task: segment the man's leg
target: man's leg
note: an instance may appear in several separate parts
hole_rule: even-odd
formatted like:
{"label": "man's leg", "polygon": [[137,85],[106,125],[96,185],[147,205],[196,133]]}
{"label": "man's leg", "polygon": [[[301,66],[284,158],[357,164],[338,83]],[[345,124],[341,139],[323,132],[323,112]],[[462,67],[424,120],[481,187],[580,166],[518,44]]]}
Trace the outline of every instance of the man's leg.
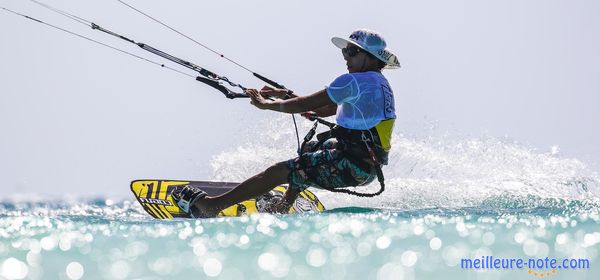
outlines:
{"label": "man's leg", "polygon": [[275,187],[281,184],[287,183],[289,172],[290,172],[287,166],[287,162],[280,162],[268,168],[264,171],[248,179],[240,184],[230,191],[222,195],[198,200],[195,205],[201,212],[211,216],[215,216],[223,209],[235,204],[261,195],[271,190]]}

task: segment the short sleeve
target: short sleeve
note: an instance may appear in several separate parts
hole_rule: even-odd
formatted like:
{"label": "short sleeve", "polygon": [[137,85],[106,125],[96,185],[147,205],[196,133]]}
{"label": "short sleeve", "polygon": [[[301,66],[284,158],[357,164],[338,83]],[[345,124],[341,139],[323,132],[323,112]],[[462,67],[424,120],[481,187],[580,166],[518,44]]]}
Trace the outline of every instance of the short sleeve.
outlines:
{"label": "short sleeve", "polygon": [[326,89],[328,95],[332,101],[338,105],[351,100],[359,96],[359,89],[358,84],[354,76],[350,74],[344,74],[335,79]]}

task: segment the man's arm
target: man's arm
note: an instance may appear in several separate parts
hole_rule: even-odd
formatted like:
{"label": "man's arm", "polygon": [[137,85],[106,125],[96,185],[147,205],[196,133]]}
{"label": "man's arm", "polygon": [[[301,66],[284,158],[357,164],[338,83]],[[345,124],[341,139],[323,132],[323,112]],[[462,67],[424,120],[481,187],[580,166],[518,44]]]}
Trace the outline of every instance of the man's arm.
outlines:
{"label": "man's arm", "polygon": [[315,110],[327,106],[335,106],[335,104],[329,97],[325,89],[319,91],[311,95],[296,97],[285,100],[277,99],[279,100],[267,100],[254,89],[248,89],[246,92],[251,98],[254,105],[261,109],[265,109],[270,110],[288,113],[298,113]]}
{"label": "man's arm", "polygon": [[333,104],[334,105],[328,105],[312,110],[320,117],[327,117],[331,116],[336,115],[337,111],[337,105]]}
{"label": "man's arm", "polygon": [[[278,89],[268,86],[264,86],[259,92],[262,96],[266,98],[273,97],[284,100],[299,97],[292,92],[293,91],[287,90]],[[319,117],[327,117],[335,115],[337,111],[337,105],[333,104],[332,105],[328,105],[318,108],[313,111]]]}

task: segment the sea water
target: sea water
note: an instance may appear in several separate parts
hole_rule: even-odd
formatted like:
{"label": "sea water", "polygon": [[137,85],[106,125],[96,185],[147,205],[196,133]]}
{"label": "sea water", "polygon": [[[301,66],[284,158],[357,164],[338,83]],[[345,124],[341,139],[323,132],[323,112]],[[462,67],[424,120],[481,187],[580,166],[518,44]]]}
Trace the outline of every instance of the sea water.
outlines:
{"label": "sea water", "polygon": [[[325,213],[289,216],[264,214],[235,218],[156,220],[145,213],[133,198],[115,199],[110,197],[41,199],[8,198],[0,203],[0,279],[542,279],[598,279],[600,275],[600,176],[577,159],[563,158],[556,148],[540,152],[505,139],[484,138],[426,139],[395,135],[390,164],[385,167],[386,191],[379,197],[366,199],[314,190],[328,209]],[[239,181],[277,161],[293,155],[293,141],[285,141],[283,146],[269,143],[281,143],[280,138],[262,143],[249,143],[218,154],[211,159],[214,180]],[[529,268],[466,268],[465,259],[485,261],[489,259],[532,261],[543,266]],[[582,261],[582,267],[566,269],[542,265],[554,258],[559,266],[564,259]],[[376,191],[379,186],[375,183],[359,191]]]}

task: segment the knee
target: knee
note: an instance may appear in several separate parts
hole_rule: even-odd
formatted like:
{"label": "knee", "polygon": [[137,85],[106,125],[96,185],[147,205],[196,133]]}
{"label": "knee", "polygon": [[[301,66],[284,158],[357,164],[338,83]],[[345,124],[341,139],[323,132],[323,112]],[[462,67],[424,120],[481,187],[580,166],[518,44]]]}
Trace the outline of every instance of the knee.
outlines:
{"label": "knee", "polygon": [[263,173],[266,176],[272,178],[280,178],[281,180],[286,179],[287,181],[287,177],[289,173],[289,170],[286,162],[279,162],[267,168]]}
{"label": "knee", "polygon": [[255,179],[260,180],[268,180],[268,184],[282,184],[287,182],[290,170],[287,167],[286,162],[281,162],[273,165],[269,167],[262,172],[254,176]]}
{"label": "knee", "polygon": [[283,161],[285,162],[280,162],[273,165],[266,169],[265,172],[271,173],[272,172],[278,172],[276,173],[284,172],[288,171],[287,164],[287,162]]}

